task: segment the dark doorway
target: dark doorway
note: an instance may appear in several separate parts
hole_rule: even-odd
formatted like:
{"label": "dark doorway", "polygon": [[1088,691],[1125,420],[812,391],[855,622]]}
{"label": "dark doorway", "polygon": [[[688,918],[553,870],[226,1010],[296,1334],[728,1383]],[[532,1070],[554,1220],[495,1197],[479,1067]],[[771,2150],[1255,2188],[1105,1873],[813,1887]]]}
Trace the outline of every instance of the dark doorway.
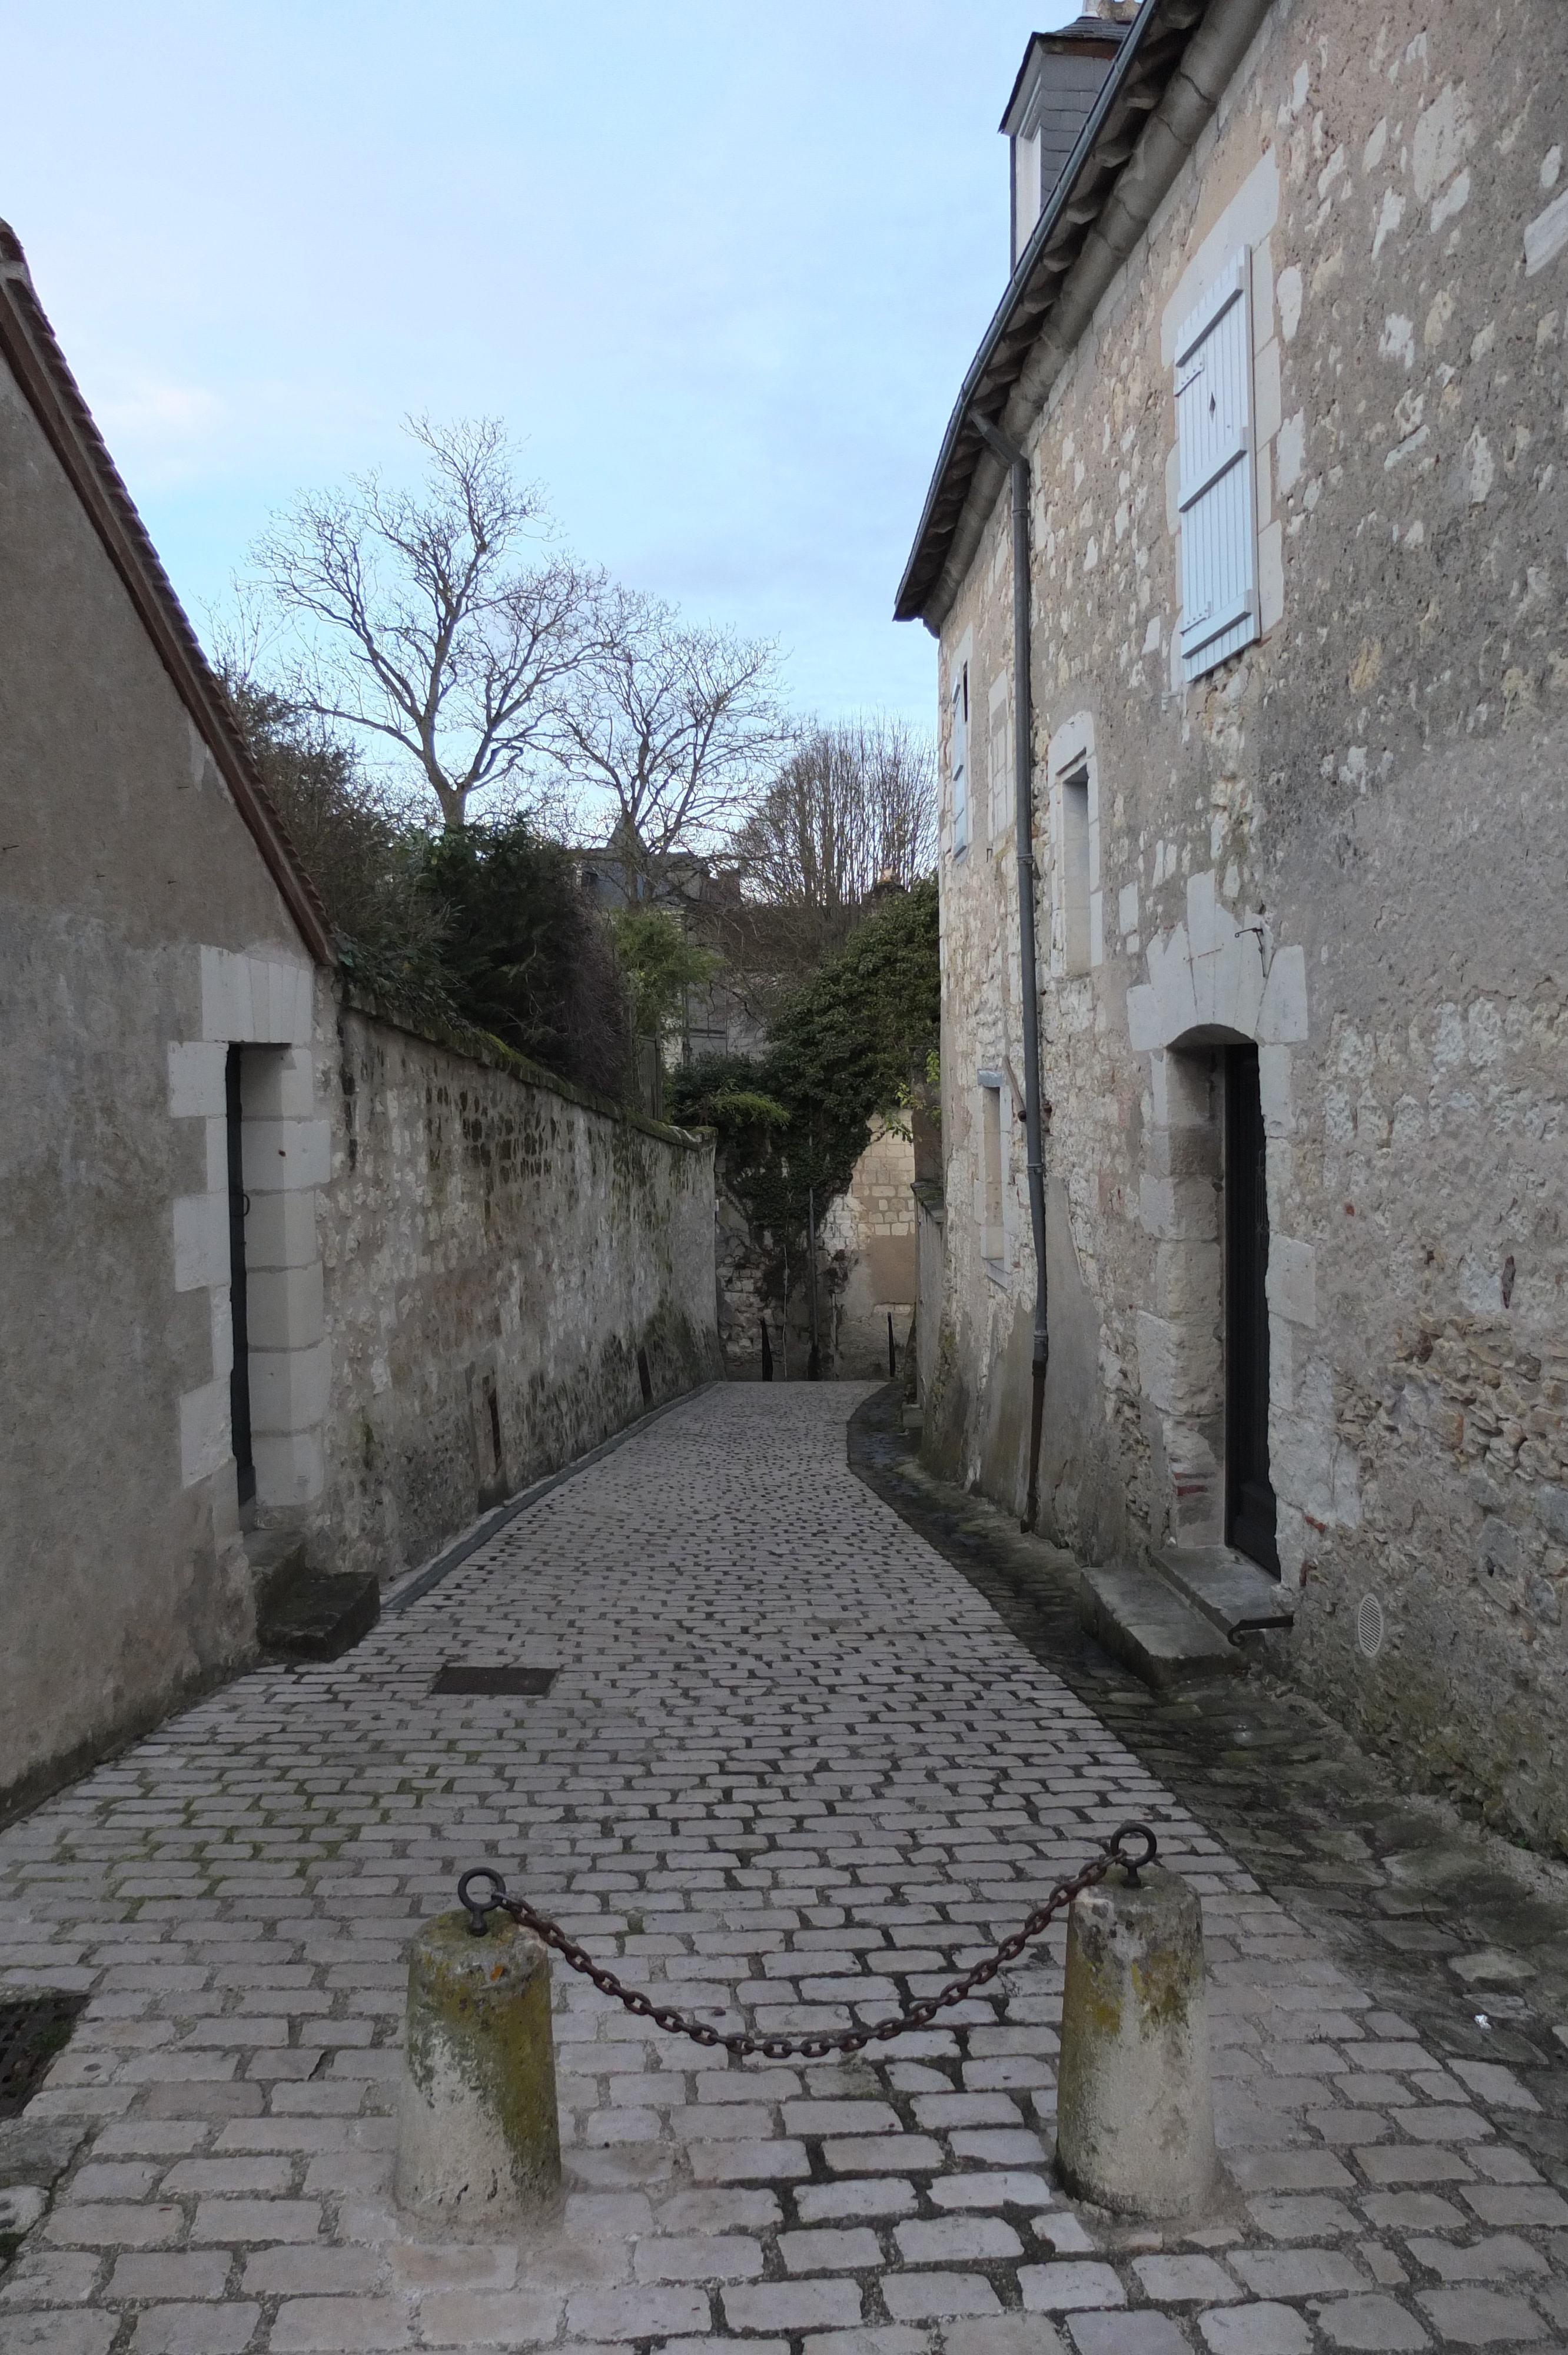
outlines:
{"label": "dark doorway", "polygon": [[241,1079],[242,1048],[231,1044],[227,1055],[226,1083],[230,1281],[233,1352],[230,1383],[231,1426],[238,1501],[242,1508],[254,1498],[257,1487],[252,1448],[249,1360],[245,1223],[249,1201],[243,1184]]}
{"label": "dark doorway", "polygon": [[1226,1403],[1225,1428],[1226,1539],[1232,1546],[1278,1577],[1276,1501],[1270,1477],[1268,1451],[1269,1334],[1266,1286],[1269,1241],[1266,1175],[1266,1144],[1261,1107],[1258,1050],[1253,1044],[1225,1050],[1224,1199],[1225,1203],[1224,1315]]}

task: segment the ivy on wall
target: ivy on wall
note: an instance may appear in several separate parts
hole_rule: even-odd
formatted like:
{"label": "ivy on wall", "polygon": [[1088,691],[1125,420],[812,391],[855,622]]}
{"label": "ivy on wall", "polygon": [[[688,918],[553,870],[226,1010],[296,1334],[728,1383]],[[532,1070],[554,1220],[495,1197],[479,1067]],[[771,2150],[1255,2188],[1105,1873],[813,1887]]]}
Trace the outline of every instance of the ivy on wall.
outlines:
{"label": "ivy on wall", "polygon": [[717,1131],[719,1178],[753,1226],[791,1251],[805,1234],[810,1197],[820,1221],[831,1199],[845,1190],[877,1115],[905,1116],[927,1103],[939,1035],[938,890],[934,876],[906,890],[886,891],[843,946],[788,997],[774,1023],[765,1054],[699,1058],[672,1075],[666,1091],[669,1117],[684,1125],[710,1125]]}

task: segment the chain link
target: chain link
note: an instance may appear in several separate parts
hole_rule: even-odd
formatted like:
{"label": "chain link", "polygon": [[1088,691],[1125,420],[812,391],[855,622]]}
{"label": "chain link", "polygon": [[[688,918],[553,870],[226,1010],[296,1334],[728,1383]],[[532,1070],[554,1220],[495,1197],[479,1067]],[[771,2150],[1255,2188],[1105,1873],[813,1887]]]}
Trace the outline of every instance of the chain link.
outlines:
{"label": "chain link", "polygon": [[[933,1996],[915,2000],[902,2012],[867,2027],[789,2038],[725,2032],[673,2007],[656,2004],[647,1994],[628,1987],[552,1920],[523,1899],[509,1896],[503,1877],[489,1867],[473,1868],[460,1878],[457,1897],[469,1913],[472,1933],[485,1934],[490,1913],[500,1911],[530,1932],[604,1994],[619,2000],[628,2011],[668,2032],[682,2035],[707,2049],[723,2049],[738,2058],[820,2059],[834,2053],[849,2054],[929,2024],[938,2014],[991,1980],[1043,1933],[1063,1908],[1105,1878],[1114,1865],[1122,1865],[1129,1886],[1137,1886],[1139,1871],[1157,1859],[1156,1835],[1142,1823],[1126,1823],[1100,1845],[1103,1852],[1070,1879],[1055,1883],[1044,1903],[991,1953]],[[1121,1854],[1121,1843],[1131,1836],[1145,1842],[1144,1854],[1134,1859]],[[476,1881],[487,1881],[493,1894],[481,1899],[469,1893]]]}

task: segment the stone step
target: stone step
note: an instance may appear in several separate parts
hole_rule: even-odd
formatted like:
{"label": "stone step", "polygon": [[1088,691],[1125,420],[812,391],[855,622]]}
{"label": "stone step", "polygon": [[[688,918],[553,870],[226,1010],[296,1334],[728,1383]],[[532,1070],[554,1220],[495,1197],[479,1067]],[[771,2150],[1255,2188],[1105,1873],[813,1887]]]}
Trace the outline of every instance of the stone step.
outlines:
{"label": "stone step", "polygon": [[1294,1600],[1270,1574],[1227,1545],[1201,1548],[1166,1548],[1155,1560],[1160,1575],[1224,1635],[1292,1627]]}
{"label": "stone step", "polygon": [[250,1572],[259,1622],[267,1614],[274,1599],[308,1571],[307,1540],[297,1531],[287,1528],[264,1528],[247,1530],[242,1540]]}
{"label": "stone step", "polygon": [[1080,1573],[1079,1603],[1081,1621],[1091,1635],[1153,1689],[1163,1691],[1184,1684],[1246,1673],[1246,1659],[1202,1614],[1150,1570],[1136,1568],[1090,1568]]}
{"label": "stone step", "polygon": [[362,1639],[376,1625],[380,1614],[379,1585],[374,1575],[305,1571],[271,1590],[259,1619],[258,1638],[264,1652],[290,1658],[322,1661],[334,1659]]}

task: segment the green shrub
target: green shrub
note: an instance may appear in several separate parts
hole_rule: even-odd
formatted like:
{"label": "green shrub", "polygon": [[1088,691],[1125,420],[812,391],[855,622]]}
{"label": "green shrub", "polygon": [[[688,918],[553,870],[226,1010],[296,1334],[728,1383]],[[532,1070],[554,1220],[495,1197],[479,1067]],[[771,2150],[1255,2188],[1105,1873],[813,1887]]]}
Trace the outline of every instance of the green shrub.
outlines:
{"label": "green shrub", "polygon": [[421,890],[442,914],[440,955],[443,981],[461,1018],[562,1075],[607,1093],[620,1093],[625,1081],[627,1015],[624,989],[607,932],[581,889],[570,852],[542,837],[524,817],[490,824],[472,823],[428,839],[421,872]]}
{"label": "green shrub", "polygon": [[937,885],[934,877],[885,899],[843,945],[785,1000],[763,1056],[701,1057],[671,1076],[666,1101],[672,1119],[717,1129],[720,1178],[754,1225],[791,1249],[805,1231],[810,1194],[820,1220],[830,1199],[846,1188],[877,1114],[895,1114],[926,1097],[939,1033],[940,995]]}

